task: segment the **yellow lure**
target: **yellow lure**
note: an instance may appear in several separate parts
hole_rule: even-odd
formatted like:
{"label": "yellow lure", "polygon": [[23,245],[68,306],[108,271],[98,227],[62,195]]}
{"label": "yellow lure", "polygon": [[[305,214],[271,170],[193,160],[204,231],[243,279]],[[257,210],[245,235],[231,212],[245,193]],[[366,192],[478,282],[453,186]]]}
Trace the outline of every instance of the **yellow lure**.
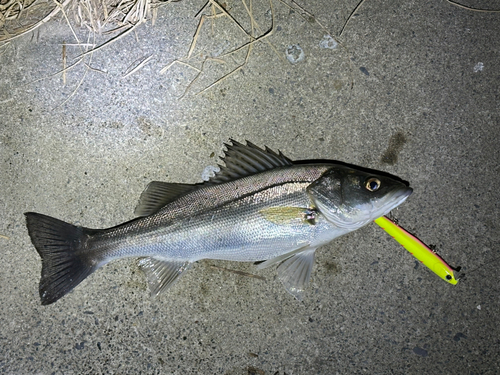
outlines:
{"label": "yellow lure", "polygon": [[455,277],[452,269],[445,261],[418,239],[386,217],[382,216],[374,221],[391,236],[415,257],[422,263],[444,280],[451,284],[455,285],[458,281]]}

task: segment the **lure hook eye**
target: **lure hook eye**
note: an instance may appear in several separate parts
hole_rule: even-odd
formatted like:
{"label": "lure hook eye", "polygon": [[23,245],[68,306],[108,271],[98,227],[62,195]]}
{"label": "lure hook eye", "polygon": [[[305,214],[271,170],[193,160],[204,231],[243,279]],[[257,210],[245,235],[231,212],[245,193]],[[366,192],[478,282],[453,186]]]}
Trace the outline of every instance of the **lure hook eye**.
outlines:
{"label": "lure hook eye", "polygon": [[370,177],[372,178],[368,178],[365,182],[365,188],[370,191],[373,192],[379,189],[381,185],[381,181],[378,178],[374,177]]}

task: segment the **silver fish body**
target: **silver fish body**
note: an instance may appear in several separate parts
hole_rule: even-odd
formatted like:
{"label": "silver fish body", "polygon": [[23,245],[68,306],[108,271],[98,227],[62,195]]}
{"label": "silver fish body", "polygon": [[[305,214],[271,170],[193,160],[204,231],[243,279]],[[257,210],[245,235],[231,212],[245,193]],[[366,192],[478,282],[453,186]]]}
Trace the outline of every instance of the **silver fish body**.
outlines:
{"label": "silver fish body", "polygon": [[410,195],[412,190],[398,180],[335,163],[295,164],[281,154],[259,148],[250,143],[243,145],[234,141],[232,145],[226,145],[225,167],[206,184],[189,185],[154,182],[147,187],[141,198],[136,213],[141,217],[112,228],[99,230],[74,226],[41,214],[26,213],[28,229],[32,240],[42,259],[42,275],[40,283],[40,293],[42,304],[52,303],[66,294],[92,272],[112,260],[127,257],[140,257],[139,264],[146,274],[152,293],[157,294],[171,285],[194,262],[201,259],[215,259],[235,261],[265,261],[257,267],[262,268],[279,263],[278,274],[288,292],[301,300],[313,266],[315,249],[339,236],[356,229],[385,214],[400,204]]}

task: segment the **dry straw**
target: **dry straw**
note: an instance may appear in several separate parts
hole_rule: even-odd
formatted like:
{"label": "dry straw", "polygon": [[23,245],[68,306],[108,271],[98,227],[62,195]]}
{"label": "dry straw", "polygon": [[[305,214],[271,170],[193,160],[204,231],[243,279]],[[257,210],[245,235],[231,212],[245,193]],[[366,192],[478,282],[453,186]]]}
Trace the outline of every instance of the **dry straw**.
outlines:
{"label": "dry straw", "polygon": [[[88,68],[75,90],[61,105],[71,98],[82,83],[88,70],[95,70],[90,66],[93,53],[130,33],[149,19],[154,25],[158,6],[181,0],[0,0],[0,43],[6,43],[13,39],[31,32],[58,16],[63,18],[68,25],[76,43],[62,43],[62,70],[50,76],[61,74],[63,83],[66,84],[66,72],[83,62]],[[186,56],[172,61],[160,70],[160,74],[164,74],[173,66],[177,64],[196,71],[196,75],[184,91],[183,97],[205,73],[205,69],[208,62],[227,66],[228,71],[196,94],[203,93],[242,70],[248,64],[255,43],[266,43],[282,63],[286,63],[282,53],[278,52],[268,38],[275,32],[275,12],[272,0],[268,0],[271,23],[264,26],[258,23],[254,14],[253,0],[240,0],[245,15],[249,21],[249,26],[246,30],[224,3],[218,0],[207,0],[195,17],[199,18],[198,26],[194,34]],[[220,18],[228,18],[234,26],[235,34],[243,37],[244,41],[236,47],[216,57],[205,54],[203,60],[199,60],[200,54],[194,54],[203,26],[207,20],[212,22]],[[326,34],[331,35],[328,31],[314,16],[293,0],[278,0],[278,3],[285,5],[305,19],[318,25]],[[131,64],[121,78],[126,78],[139,70],[152,59],[153,55],[143,57]],[[74,63],[67,64],[67,50],[68,46],[78,46],[81,50]],[[87,41],[80,41],[75,31],[77,27],[89,30]],[[96,34],[110,36],[105,42],[99,45],[94,44]],[[228,59],[237,65],[228,63]]]}
{"label": "dry straw", "polygon": [[84,27],[97,34],[114,33],[119,35],[132,29],[148,19],[155,20],[158,6],[173,1],[149,0],[65,0],[61,2],[54,0],[0,0],[0,42],[6,42],[35,30],[42,25],[53,19],[58,15],[62,13],[69,23],[70,18],[77,27]]}

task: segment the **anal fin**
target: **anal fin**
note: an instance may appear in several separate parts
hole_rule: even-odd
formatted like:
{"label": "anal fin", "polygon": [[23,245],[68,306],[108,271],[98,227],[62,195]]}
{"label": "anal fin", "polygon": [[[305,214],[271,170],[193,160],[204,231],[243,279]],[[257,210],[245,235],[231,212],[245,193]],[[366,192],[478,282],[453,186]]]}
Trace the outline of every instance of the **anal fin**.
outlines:
{"label": "anal fin", "polygon": [[179,261],[167,261],[160,259],[149,257],[139,259],[139,265],[146,275],[150,290],[151,296],[156,296],[173,285],[180,275],[189,268],[190,262],[181,260]]}

